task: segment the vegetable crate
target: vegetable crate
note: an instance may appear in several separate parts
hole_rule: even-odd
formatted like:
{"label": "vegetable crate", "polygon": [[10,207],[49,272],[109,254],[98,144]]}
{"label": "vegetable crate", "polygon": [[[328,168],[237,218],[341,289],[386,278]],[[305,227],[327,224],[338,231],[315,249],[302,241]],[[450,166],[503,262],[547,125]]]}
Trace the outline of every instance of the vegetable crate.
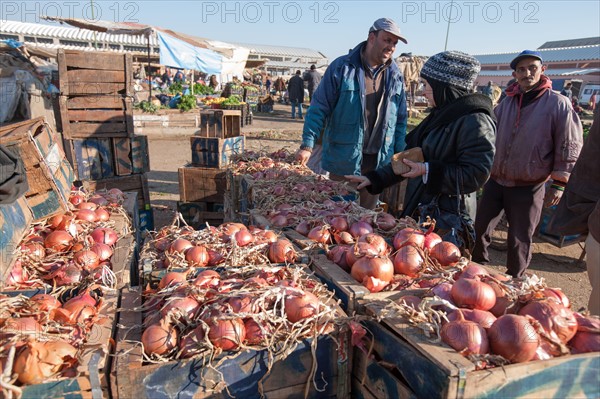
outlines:
{"label": "vegetable crate", "polygon": [[[76,370],[79,376],[70,378],[62,378],[34,385],[26,385],[21,387],[22,391],[21,399],[35,399],[66,398],[79,399],[100,398],[104,397],[109,388],[109,381],[108,377],[110,366],[110,354],[112,350],[112,337],[116,322],[116,311],[119,299],[119,291],[103,293],[104,306],[99,313],[105,317],[104,322],[94,323],[87,336],[87,340],[79,352],[79,364]],[[31,290],[22,294],[29,297],[35,295],[36,290]],[[4,292],[11,296],[22,293],[15,291]]]}
{"label": "vegetable crate", "polygon": [[65,150],[68,158],[74,167],[77,179],[82,180],[93,180],[149,172],[148,140],[146,136],[136,135],[131,137],[119,138],[96,138],[64,140]]}
{"label": "vegetable crate", "polygon": [[59,143],[57,135],[46,122],[44,117],[7,125],[0,128],[0,143],[23,161],[27,178],[29,189],[25,195],[27,204],[32,211],[34,222],[59,212],[64,212],[68,210],[68,199],[74,179],[74,173]]}
{"label": "vegetable crate", "polygon": [[6,278],[17,258],[15,252],[28,229],[33,218],[31,211],[27,205],[26,197],[22,196],[11,204],[0,204],[0,285],[3,285]]}
{"label": "vegetable crate", "polygon": [[[142,314],[131,309],[141,304],[139,291],[123,291],[122,310],[116,339],[117,345],[115,359],[111,374],[111,388],[112,398],[157,397],[183,396],[198,398],[223,398],[227,397],[248,398],[260,398],[262,392],[266,398],[350,398],[350,380],[348,370],[348,334],[338,334],[335,338],[328,336],[318,337],[316,352],[312,353],[310,341],[303,341],[286,359],[276,362],[267,377],[267,350],[247,350],[235,359],[223,359],[222,363],[214,369],[203,367],[201,359],[191,359],[154,364],[143,364],[142,346],[133,342],[140,341],[141,333]],[[209,380],[219,381],[218,373],[222,375],[228,390],[220,392],[210,385]],[[317,368],[315,381],[309,380],[310,371],[313,367]],[[259,389],[259,382],[263,377],[262,385]]]}
{"label": "vegetable crate", "polygon": [[224,206],[225,220],[230,221],[241,222],[245,224],[250,224],[249,214],[248,193],[252,180],[248,175],[235,174],[233,170],[228,169],[226,173],[227,189],[227,195],[225,195]]}
{"label": "vegetable crate", "polygon": [[133,84],[132,58],[131,54],[123,54],[64,50],[60,49],[57,54],[61,95],[59,103],[61,128],[65,139],[85,138],[128,137],[134,135],[133,112],[132,108]]}
{"label": "vegetable crate", "polygon": [[[600,397],[600,387],[598,377],[600,370],[600,356],[596,353],[563,356],[541,361],[533,361],[476,371],[476,365],[448,346],[440,343],[436,343],[426,337],[421,329],[414,327],[401,319],[385,319],[380,323],[365,321],[366,327],[373,335],[374,351],[407,386],[417,397],[438,398],[532,398]],[[365,312],[371,315],[381,313],[382,302],[372,299],[380,295],[389,297],[390,293],[372,294],[371,300],[364,302]],[[402,292],[397,292],[391,295],[401,296]]]}
{"label": "vegetable crate", "polygon": [[232,137],[224,139],[192,136],[190,139],[192,155],[192,165],[201,167],[224,168],[231,162],[231,157],[234,155],[244,153],[245,136]]}
{"label": "vegetable crate", "polygon": [[183,202],[194,202],[198,201],[207,202],[214,202],[223,203],[226,189],[226,170],[220,169],[190,166],[189,164],[178,169],[179,180],[180,200]]}
{"label": "vegetable crate", "polygon": [[220,138],[224,139],[226,138],[240,136],[241,134],[241,111],[237,110],[202,110],[200,113],[200,129],[195,135],[203,137]]}
{"label": "vegetable crate", "polygon": [[188,225],[189,225],[195,229],[200,229],[205,228],[207,223],[212,226],[218,226],[224,222],[224,216],[222,204],[206,202],[182,202],[178,201],[177,206],[177,210],[182,216]]}

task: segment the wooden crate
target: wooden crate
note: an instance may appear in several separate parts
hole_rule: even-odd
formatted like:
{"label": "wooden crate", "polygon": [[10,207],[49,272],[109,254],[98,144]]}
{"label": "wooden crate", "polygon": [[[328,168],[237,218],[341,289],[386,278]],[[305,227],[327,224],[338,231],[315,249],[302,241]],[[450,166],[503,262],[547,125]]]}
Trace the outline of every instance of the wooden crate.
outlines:
{"label": "wooden crate", "polygon": [[90,191],[94,191],[106,189],[117,188],[124,192],[127,191],[134,191],[138,193],[138,203],[140,211],[146,210],[146,205],[150,206],[150,197],[147,178],[145,173],[141,174],[135,174],[124,176],[95,180],[83,180],[82,183],[84,188]]}
{"label": "wooden crate", "polygon": [[190,139],[192,155],[192,165],[202,167],[224,168],[229,164],[233,155],[241,154],[244,150],[245,137],[241,136],[226,138],[227,139],[192,136]]}
{"label": "wooden crate", "polygon": [[226,189],[226,170],[220,169],[197,167],[188,165],[178,168],[180,199],[183,202],[195,202],[199,201],[206,202],[214,202],[223,203]]}
{"label": "wooden crate", "polygon": [[132,54],[105,53],[76,51],[59,49],[57,57],[58,61],[59,79],[61,95],[59,100],[60,118],[60,125],[65,139],[99,137],[127,137],[134,134],[132,105],[133,87]]}
{"label": "wooden crate", "polygon": [[195,134],[202,137],[223,138],[235,137],[241,135],[241,111],[237,110],[204,110],[200,111],[200,130]]}
{"label": "wooden crate", "polygon": [[[197,359],[178,361],[171,361],[167,363],[143,365],[141,346],[133,343],[140,340],[142,315],[132,309],[141,304],[139,291],[124,290],[122,294],[121,313],[116,339],[117,346],[111,376],[111,393],[113,399],[128,398],[156,397],[157,395],[194,397],[198,399],[207,398],[222,398],[229,397],[225,392],[217,393],[207,391],[200,381],[201,372],[212,372],[202,368],[202,362]],[[323,392],[317,392],[311,382],[307,398],[350,398],[350,388],[348,346],[348,334],[341,334],[336,337],[340,345],[328,336],[319,338],[316,354],[318,365],[316,382]],[[263,391],[266,398],[303,398],[308,374],[314,364],[309,342],[300,343],[288,358],[275,364],[269,376],[263,382]],[[221,372],[232,395],[239,398],[259,398],[257,382],[266,372],[266,352],[248,350],[235,359],[226,361],[216,369]]]}
{"label": "wooden crate", "polygon": [[[409,387],[418,397],[437,398],[553,398],[576,397],[600,397],[600,387],[597,379],[600,372],[600,357],[598,353],[563,356],[544,361],[533,361],[485,370],[476,371],[474,364],[448,346],[433,342],[423,335],[421,330],[411,326],[399,319],[389,319],[380,323],[366,322],[367,329],[374,335],[374,351],[404,379]],[[367,306],[371,315],[379,310],[376,303],[372,301]]]}
{"label": "wooden crate", "polygon": [[241,222],[245,224],[249,224],[248,192],[249,184],[249,177],[245,175],[236,174],[229,168],[226,173],[226,185],[227,189],[224,201],[224,211],[226,220],[229,221]]}
{"label": "wooden crate", "polygon": [[64,212],[68,210],[68,199],[74,179],[74,172],[59,144],[58,136],[47,123],[44,118],[40,117],[35,119],[7,125],[0,127],[0,143],[22,160],[24,165],[30,190],[25,195],[27,203],[32,212],[34,221],[39,220],[59,212]]}
{"label": "wooden crate", "polygon": [[221,210],[215,210],[219,208],[213,206],[216,203],[198,202],[185,202],[177,201],[177,210],[188,224],[195,229],[200,229],[205,228],[207,223],[212,226],[218,226],[224,222],[224,212]]}
{"label": "wooden crate", "polygon": [[15,252],[24,236],[28,232],[33,216],[23,195],[11,204],[0,204],[0,287],[3,286],[13,265],[17,258]]}
{"label": "wooden crate", "polygon": [[115,163],[115,174],[119,176],[132,174],[145,173],[150,171],[149,164],[148,139],[147,136],[141,135],[134,135],[133,137],[123,138],[112,138]]}

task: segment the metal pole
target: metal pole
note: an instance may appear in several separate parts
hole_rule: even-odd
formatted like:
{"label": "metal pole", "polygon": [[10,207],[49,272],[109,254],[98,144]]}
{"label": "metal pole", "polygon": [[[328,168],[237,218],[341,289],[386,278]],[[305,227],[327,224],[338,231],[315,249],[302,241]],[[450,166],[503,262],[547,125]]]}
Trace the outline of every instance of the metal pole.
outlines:
{"label": "metal pole", "polygon": [[448,22],[446,36],[444,51],[448,50],[447,49],[447,45],[449,36],[449,30],[450,28],[453,5],[453,0],[451,0],[450,9],[448,20]]}
{"label": "metal pole", "polygon": [[147,43],[148,63],[148,71],[147,75],[149,84],[149,96],[148,101],[151,102],[152,100],[152,86],[151,65],[151,58],[150,60],[151,54],[150,39],[150,35],[148,32],[147,37]]}
{"label": "metal pole", "polygon": [[[90,0],[92,17],[92,20],[95,20],[95,17],[93,0]],[[95,29],[93,32],[94,40],[94,46],[96,50],[98,49],[96,33]]]}

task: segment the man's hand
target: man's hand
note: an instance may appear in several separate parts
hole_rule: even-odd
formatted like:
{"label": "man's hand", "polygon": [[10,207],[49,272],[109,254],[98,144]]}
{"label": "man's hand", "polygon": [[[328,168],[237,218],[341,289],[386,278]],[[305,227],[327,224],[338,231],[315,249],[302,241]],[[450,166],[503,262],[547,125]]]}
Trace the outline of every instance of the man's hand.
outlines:
{"label": "man's hand", "polygon": [[425,163],[418,162],[414,162],[410,160],[405,158],[406,159],[403,159],[404,164],[405,164],[410,167],[409,171],[401,175],[402,177],[409,178],[413,178],[421,176],[425,174],[426,170]]}
{"label": "man's hand", "polygon": [[544,200],[544,207],[550,207],[558,204],[559,203],[563,193],[563,191],[555,188],[551,188],[546,191],[546,194]]}
{"label": "man's hand", "polygon": [[306,165],[306,164],[310,157],[311,153],[310,151],[300,149],[296,152],[295,159],[300,162],[301,165]]}
{"label": "man's hand", "polygon": [[357,184],[357,189],[359,190],[367,186],[371,185],[371,181],[365,176],[347,175],[343,176],[349,181]]}

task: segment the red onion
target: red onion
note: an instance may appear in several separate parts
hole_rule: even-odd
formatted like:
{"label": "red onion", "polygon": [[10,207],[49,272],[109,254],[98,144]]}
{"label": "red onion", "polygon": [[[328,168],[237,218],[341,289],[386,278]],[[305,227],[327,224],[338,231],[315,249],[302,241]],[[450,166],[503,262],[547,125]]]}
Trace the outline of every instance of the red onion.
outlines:
{"label": "red onion", "polygon": [[326,244],[330,242],[331,234],[328,225],[323,225],[321,226],[317,226],[310,230],[307,237],[313,241],[322,244]]}
{"label": "red onion", "polygon": [[577,331],[577,321],[575,317],[574,312],[555,301],[550,299],[543,300],[534,300],[525,305],[517,314],[524,316],[528,315],[539,321],[545,332],[554,337],[557,337],[561,342],[566,343],[574,336]]}
{"label": "red onion", "polygon": [[292,243],[286,239],[278,239],[278,240],[270,244],[269,247],[268,257],[271,262],[276,263],[291,263],[295,262],[297,255]]}
{"label": "red onion", "polygon": [[81,220],[89,222],[95,222],[99,219],[95,211],[90,209],[81,209],[75,213],[75,217],[77,220]]}
{"label": "red onion", "polygon": [[240,319],[220,320],[210,319],[207,323],[210,328],[208,336],[212,344],[216,347],[225,350],[230,350],[237,349],[241,343],[242,344],[245,339],[245,327],[243,321]]}
{"label": "red onion", "polygon": [[535,355],[540,342],[539,336],[526,317],[518,315],[509,314],[499,317],[488,330],[488,337],[492,353],[499,355],[514,363],[526,362],[532,359]]}
{"label": "red onion", "polygon": [[351,274],[354,279],[362,283],[365,277],[374,277],[387,283],[392,282],[394,271],[394,265],[388,257],[381,257],[365,256],[358,259],[351,267]]}
{"label": "red onion", "polygon": [[387,243],[383,237],[375,233],[370,233],[361,236],[357,239],[359,243],[364,242],[368,244],[373,247],[378,255],[382,255],[390,253],[390,249]]}
{"label": "red onion", "polygon": [[597,316],[588,316],[586,317],[578,313],[574,313],[578,324],[578,330],[574,337],[570,340],[568,344],[574,354],[594,352],[600,352],[600,318]]}
{"label": "red onion", "polygon": [[435,245],[436,245],[441,242],[442,242],[442,238],[436,233],[432,231],[430,232],[425,233],[425,237],[423,245],[423,248],[428,250],[431,251]]}
{"label": "red onion", "polygon": [[161,309],[160,313],[164,317],[171,313],[179,314],[187,316],[189,319],[193,319],[194,316],[200,307],[200,304],[192,297],[187,296],[185,297],[172,297],[167,299],[164,306]]}
{"label": "red onion", "polygon": [[171,325],[163,320],[160,323],[151,325],[144,330],[141,338],[144,348],[144,352],[148,355],[156,354],[157,355],[163,355],[169,352],[177,346],[177,330]]}
{"label": "red onion", "polygon": [[380,212],[382,213],[378,213],[374,221],[375,225],[380,229],[385,231],[389,231],[393,229],[396,225],[396,220],[393,215],[390,214],[386,212]]}
{"label": "red onion", "polygon": [[458,313],[456,321],[451,321],[443,325],[440,334],[442,341],[443,341],[457,351],[461,352],[465,351],[464,355],[473,354],[485,354],[489,352],[489,345],[486,331],[483,327],[476,323],[471,321],[465,320],[460,310],[457,310]]}
{"label": "red onion", "polygon": [[454,321],[459,318],[458,313],[461,313],[465,320],[474,322],[478,324],[485,329],[490,328],[497,318],[490,312],[477,309],[468,309],[457,309],[453,311],[448,314],[448,321]]}
{"label": "red onion", "polygon": [[193,245],[189,240],[182,238],[176,238],[170,245],[167,251],[169,253],[177,253],[184,254],[186,250],[192,247],[193,247]]}
{"label": "red onion", "polygon": [[452,266],[460,260],[461,256],[460,250],[453,243],[446,241],[442,241],[434,246],[430,252],[431,257],[435,259],[443,266]]}
{"label": "red onion", "polygon": [[63,230],[56,230],[52,232],[45,238],[44,243],[45,248],[49,249],[56,252],[64,252],[71,248],[73,244],[73,236],[67,232]]}
{"label": "red onion", "polygon": [[108,245],[103,243],[94,243],[90,249],[95,252],[98,256],[99,257],[99,261],[103,261],[107,260],[112,256],[113,252],[112,248]]}
{"label": "red onion", "polygon": [[311,317],[319,313],[320,301],[313,293],[300,290],[293,290],[291,289],[286,291],[285,300],[285,311],[287,319],[291,322],[295,323],[303,319]]}
{"label": "red onion", "polygon": [[373,228],[369,223],[362,221],[357,221],[351,225],[349,229],[349,233],[356,239],[365,234],[373,233]]}
{"label": "red onion", "polygon": [[570,308],[570,301],[569,299],[560,288],[545,288],[544,291],[544,295],[549,298],[554,300],[562,304],[565,308]]}
{"label": "red onion", "polygon": [[409,228],[404,228],[396,233],[393,239],[393,245],[395,249],[399,249],[406,245],[413,245],[420,248],[423,248],[425,238],[424,234],[421,230],[417,229]]}
{"label": "red onion", "polygon": [[459,278],[453,285],[451,292],[453,300],[459,307],[474,309],[488,310],[492,308],[496,301],[495,292],[491,286],[483,282],[472,279]]}
{"label": "red onion", "polygon": [[345,216],[337,216],[333,218],[332,217],[330,224],[332,228],[335,232],[344,232],[348,230],[349,226],[348,227],[348,222]]}
{"label": "red onion", "polygon": [[309,224],[306,220],[303,220],[296,226],[295,231],[304,236],[307,236],[311,228]]}
{"label": "red onion", "polygon": [[425,262],[418,249],[412,245],[406,245],[399,249],[394,257],[393,265],[396,273],[403,274],[412,277],[417,277],[421,272],[425,266]]}
{"label": "red onion", "polygon": [[92,231],[91,236],[95,242],[104,243],[111,246],[115,244],[118,239],[117,233],[113,229],[109,228],[103,228],[99,227]]}

